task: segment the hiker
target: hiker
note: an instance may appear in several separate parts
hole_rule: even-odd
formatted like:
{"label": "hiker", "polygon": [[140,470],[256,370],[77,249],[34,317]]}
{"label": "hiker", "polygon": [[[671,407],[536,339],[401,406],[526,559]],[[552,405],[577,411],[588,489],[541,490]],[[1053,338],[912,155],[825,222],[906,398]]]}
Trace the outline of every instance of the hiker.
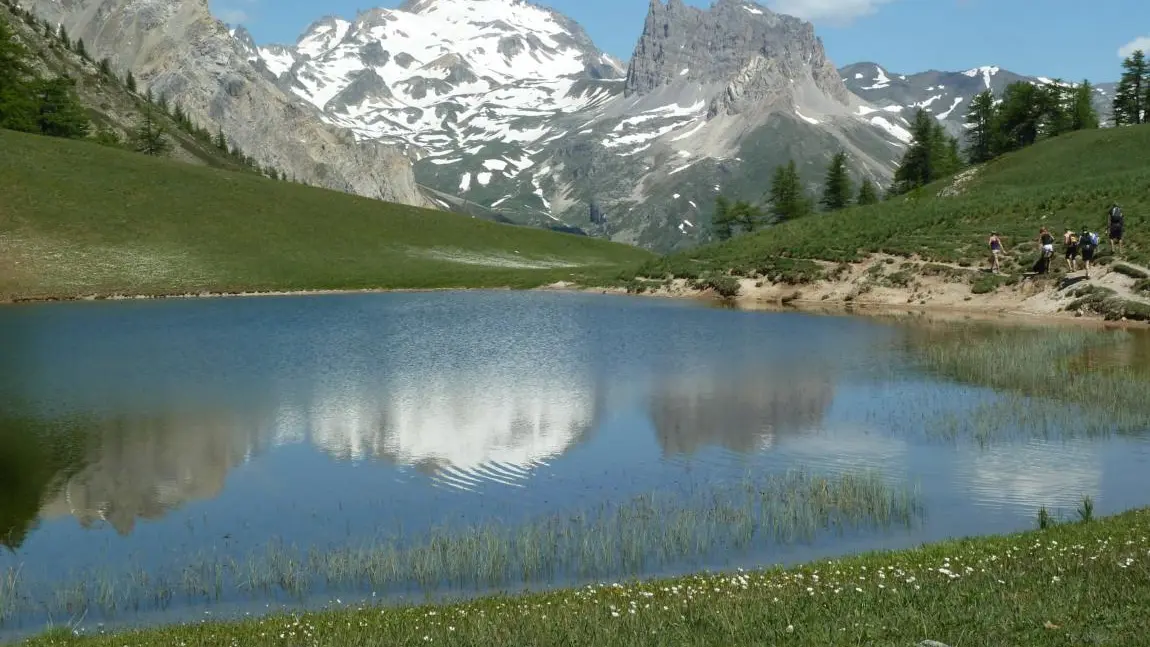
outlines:
{"label": "hiker", "polygon": [[1065,259],[1068,267],[1068,272],[1074,272],[1076,268],[1076,262],[1079,250],[1079,238],[1075,232],[1067,228],[1064,234]]}
{"label": "hiker", "polygon": [[1083,226],[1079,239],[1079,243],[1085,272],[1085,276],[1088,280],[1090,276],[1090,266],[1095,254],[1099,242],[1099,238],[1097,233],[1090,231],[1087,227]]}
{"label": "hiker", "polygon": [[989,244],[991,252],[992,273],[996,273],[1000,272],[1000,258],[1004,252],[1002,244],[997,231],[993,231],[989,239]]}
{"label": "hiker", "polygon": [[1112,203],[1108,213],[1109,218],[1108,223],[1110,244],[1112,253],[1117,249],[1118,253],[1122,251],[1122,242],[1124,230],[1124,216],[1121,209],[1115,201]]}
{"label": "hiker", "polygon": [[1038,274],[1046,274],[1049,269],[1050,260],[1054,251],[1054,238],[1046,227],[1041,227],[1039,239],[1040,247],[1040,257],[1035,267]]}

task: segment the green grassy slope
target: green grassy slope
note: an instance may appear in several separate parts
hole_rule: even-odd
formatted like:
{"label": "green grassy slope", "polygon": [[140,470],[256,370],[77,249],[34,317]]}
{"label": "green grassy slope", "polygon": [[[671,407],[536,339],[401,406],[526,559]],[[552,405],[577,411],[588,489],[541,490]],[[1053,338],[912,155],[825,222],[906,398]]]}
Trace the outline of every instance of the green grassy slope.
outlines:
{"label": "green grassy slope", "polygon": [[[977,266],[987,264],[987,239],[991,230],[999,230],[1010,255],[1006,269],[1015,272],[1027,269],[1034,259],[1039,228],[1047,225],[1059,240],[1064,229],[1089,226],[1105,238],[1106,212],[1111,200],[1117,200],[1125,212],[1127,258],[1143,265],[1150,257],[1150,215],[1150,155],[1150,125],[1071,133],[1005,156],[977,169],[969,180],[956,187],[957,195],[939,195],[955,183],[951,178],[890,201],[801,219],[727,241],[681,252],[649,263],[641,273],[654,279],[673,274],[688,278],[704,272],[734,270],[739,273],[786,277],[799,283],[821,277],[825,270],[809,259],[836,262],[856,261],[875,251],[907,257],[915,255],[924,260]],[[1101,249],[1105,258],[1109,245],[1104,241]]]}
{"label": "green grassy slope", "polygon": [[149,157],[87,143],[0,131],[0,299],[111,294],[153,294],[222,291],[379,288],[526,287],[564,279],[591,281],[612,276],[653,257],[646,251],[595,239],[499,224],[459,215],[402,206],[255,176]]}

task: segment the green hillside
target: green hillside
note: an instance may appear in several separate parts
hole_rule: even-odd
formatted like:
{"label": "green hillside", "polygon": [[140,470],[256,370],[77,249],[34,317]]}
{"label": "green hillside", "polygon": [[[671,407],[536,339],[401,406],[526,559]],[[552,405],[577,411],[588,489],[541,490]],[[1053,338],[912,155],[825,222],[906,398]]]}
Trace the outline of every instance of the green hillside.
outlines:
{"label": "green hillside", "polygon": [[562,280],[601,283],[653,257],[646,251],[587,237],[499,224],[462,215],[392,204],[257,176],[156,158],[79,141],[0,131],[0,299],[63,297],[102,294],[161,294],[206,291],[229,291],[381,288],[526,287]]}
{"label": "green hillside", "polygon": [[[988,267],[987,238],[992,230],[998,230],[1009,254],[1004,269],[1017,277],[1036,260],[1038,228],[1046,225],[1060,241],[1063,230],[1088,226],[1106,238],[1107,209],[1113,200],[1122,206],[1126,219],[1126,260],[1144,264],[1150,257],[1150,216],[1150,156],[1150,125],[1072,132],[1000,158],[889,201],[801,218],[753,233],[650,261],[639,274],[652,279],[697,277],[708,272],[723,272],[797,283],[809,282],[835,274],[835,263],[859,261],[875,252],[962,267]],[[1103,241],[1099,261],[1109,262],[1109,244]]]}

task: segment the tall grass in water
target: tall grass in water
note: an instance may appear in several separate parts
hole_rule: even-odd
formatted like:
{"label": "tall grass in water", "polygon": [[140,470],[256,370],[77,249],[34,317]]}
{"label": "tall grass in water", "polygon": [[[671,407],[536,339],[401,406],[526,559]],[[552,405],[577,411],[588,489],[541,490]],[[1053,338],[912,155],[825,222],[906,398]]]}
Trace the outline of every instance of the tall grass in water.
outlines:
{"label": "tall grass in water", "polygon": [[[1150,387],[1150,371],[1129,365],[1117,366],[1094,361],[1094,355],[1108,349],[1115,349],[1131,341],[1130,333],[1057,330],[976,330],[966,330],[929,340],[921,354],[922,364],[931,371],[962,382],[1014,393],[1030,398],[1043,398],[1076,405],[1088,414],[1082,421],[1110,421],[1111,427],[1121,431],[1146,431],[1150,413],[1150,399],[1145,395]],[[1020,407],[1018,412],[1041,417],[1045,413],[1031,407],[1029,412]]]}
{"label": "tall grass in water", "polygon": [[20,568],[9,568],[0,573],[0,625],[2,625],[7,618],[17,607],[19,603],[18,593],[20,580]]}
{"label": "tall grass in water", "polygon": [[382,536],[374,540],[339,547],[302,549],[276,540],[238,562],[224,555],[202,555],[158,573],[100,571],[74,585],[58,582],[22,583],[20,596],[8,599],[8,614],[41,609],[55,614],[88,607],[109,616],[128,609],[164,608],[180,598],[193,602],[214,602],[233,593],[251,598],[302,597],[326,591],[370,591],[381,594],[418,592],[433,593],[492,590],[499,587],[539,585],[651,574],[775,545],[813,540],[819,531],[842,532],[913,525],[923,512],[916,488],[890,487],[876,471],[823,477],[796,469],[782,474],[750,474],[739,481],[705,486],[683,494],[660,492],[539,519],[514,527],[495,521],[471,527],[438,527],[416,536]]}

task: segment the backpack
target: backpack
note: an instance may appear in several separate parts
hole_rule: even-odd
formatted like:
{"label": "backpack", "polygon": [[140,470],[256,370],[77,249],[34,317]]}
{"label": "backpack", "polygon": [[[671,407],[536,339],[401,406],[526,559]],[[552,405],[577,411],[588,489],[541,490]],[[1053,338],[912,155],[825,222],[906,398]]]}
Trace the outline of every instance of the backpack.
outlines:
{"label": "backpack", "polygon": [[1097,247],[1099,243],[1099,237],[1097,233],[1093,232],[1089,232],[1086,239],[1087,245],[1091,247]]}
{"label": "backpack", "polygon": [[1120,207],[1116,206],[1110,210],[1110,221],[1111,225],[1121,225],[1123,221],[1123,214]]}

